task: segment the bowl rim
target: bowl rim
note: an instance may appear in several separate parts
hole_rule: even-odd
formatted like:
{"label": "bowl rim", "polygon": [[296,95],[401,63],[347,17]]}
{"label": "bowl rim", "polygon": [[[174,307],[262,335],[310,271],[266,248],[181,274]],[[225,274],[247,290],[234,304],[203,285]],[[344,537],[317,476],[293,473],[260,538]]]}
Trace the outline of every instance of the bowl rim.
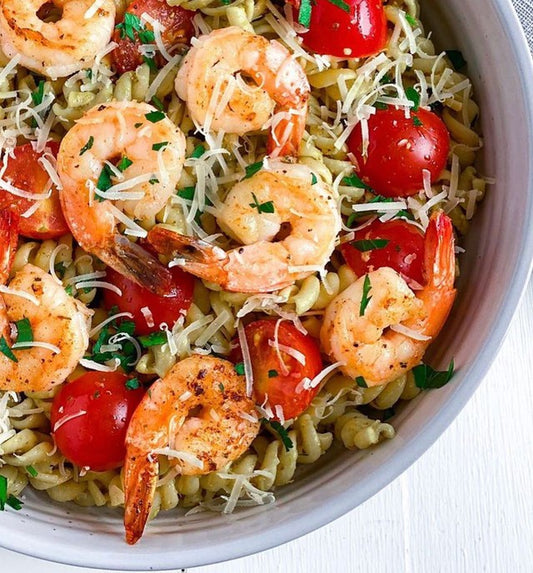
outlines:
{"label": "bowl rim", "polygon": [[[285,544],[322,527],[355,509],[397,478],[430,448],[459,414],[489,371],[504,340],[527,287],[533,266],[533,225],[526,224],[522,241],[505,298],[494,321],[494,326],[470,367],[464,372],[463,377],[469,376],[475,383],[461,384],[453,394],[440,409],[437,415],[423,425],[416,438],[410,442],[409,447],[393,454],[387,463],[374,470],[370,476],[348,489],[331,503],[325,506],[318,506],[286,523],[273,524],[268,536],[258,536],[247,539],[246,544],[231,541],[224,545],[224,554],[219,556],[212,564],[247,556]],[[176,565],[168,562],[168,554],[134,553],[134,563],[124,563],[124,554],[90,554],[86,557],[72,553],[67,560],[60,560],[51,553],[49,544],[36,542],[29,547],[26,538],[22,538],[14,532],[0,540],[0,547],[28,556],[58,563],[88,568],[105,568],[109,570],[130,570],[135,571],[176,569]],[[533,94],[533,61],[524,30],[511,0],[493,0],[502,27],[508,34],[511,49],[521,70],[520,79],[522,92],[525,96],[529,132],[533,134],[533,101],[526,94]],[[181,567],[193,567],[207,564],[200,552],[188,553]],[[525,221],[533,220],[533,179],[529,178],[528,199]],[[533,153],[530,148],[527,166],[529,173],[533,175]]]}

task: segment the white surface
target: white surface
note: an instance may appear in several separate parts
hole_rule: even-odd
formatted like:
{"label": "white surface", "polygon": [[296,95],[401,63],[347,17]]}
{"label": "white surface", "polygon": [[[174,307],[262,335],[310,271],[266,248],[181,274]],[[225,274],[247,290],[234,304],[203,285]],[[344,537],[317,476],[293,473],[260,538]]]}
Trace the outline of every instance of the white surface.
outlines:
{"label": "white surface", "polygon": [[[337,573],[350,572],[377,573],[474,573],[531,572],[533,568],[533,501],[532,490],[533,454],[532,408],[533,336],[533,282],[529,288],[505,344],[485,381],[453,424],[427,453],[398,479],[366,503],[339,520],[294,542],[260,554],[223,564],[188,570],[194,573],[273,573],[279,571],[290,573]],[[80,573],[82,569],[47,563],[0,549],[0,571],[7,573]]]}

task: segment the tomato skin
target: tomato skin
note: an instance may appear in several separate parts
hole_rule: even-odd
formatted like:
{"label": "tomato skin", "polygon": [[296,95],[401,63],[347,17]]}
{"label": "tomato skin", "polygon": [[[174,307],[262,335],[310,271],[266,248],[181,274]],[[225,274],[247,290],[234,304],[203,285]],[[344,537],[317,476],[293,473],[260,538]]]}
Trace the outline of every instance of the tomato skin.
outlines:
{"label": "tomato skin", "polygon": [[[250,353],[254,378],[254,398],[257,404],[261,405],[266,402],[275,415],[275,405],[282,407],[285,420],[299,416],[308,406],[318,391],[318,387],[312,389],[295,392],[298,386],[305,377],[312,379],[323,369],[322,361],[318,344],[312,337],[299,332],[293,324],[285,321],[279,322],[278,339],[279,344],[289,346],[304,354],[306,358],[306,364],[302,365],[296,359],[284,352],[280,351],[285,364],[289,372],[286,376],[282,374],[282,368],[275,349],[269,345],[268,340],[274,340],[277,319],[261,319],[247,325],[244,330]],[[237,340],[236,346],[230,358],[236,362],[242,361],[242,352]],[[268,376],[271,370],[277,371],[277,376]],[[280,421],[278,416],[274,415],[273,419]]]}
{"label": "tomato skin", "polygon": [[[411,118],[406,118],[403,110],[389,108],[385,110],[379,110],[368,120],[369,134],[369,146],[367,156],[362,157],[362,138],[360,124],[355,128],[347,142],[349,150],[354,154],[356,162],[356,172],[362,180],[378,193],[387,197],[404,197],[412,195],[423,189],[423,170],[430,171],[432,183],[436,181],[445,167],[450,147],[450,136],[446,126],[439,116],[432,112],[423,109],[411,113]],[[421,122],[421,126],[415,125],[415,117]]]}
{"label": "tomato skin", "polygon": [[405,277],[421,285],[425,283],[423,274],[425,243],[425,236],[418,228],[400,219],[385,222],[375,221],[367,227],[355,232],[354,241],[384,239],[390,241],[385,247],[364,252],[359,251],[350,241],[341,245],[341,253],[352,270],[359,276],[385,266],[392,268]]}
{"label": "tomato skin", "polygon": [[[385,47],[387,39],[387,22],[382,0],[346,0],[350,8],[349,13],[334,4],[329,0],[317,0],[312,2],[312,9],[309,30],[300,34],[303,40],[304,46],[313,51],[323,55],[356,58],[374,55]],[[293,9],[294,21],[298,20],[298,10]],[[299,6],[298,0],[294,0],[289,3]]]}
{"label": "tomato skin", "polygon": [[[194,34],[194,28],[192,20],[196,12],[185,9],[179,6],[170,6],[163,0],[135,0],[128,7],[126,12],[140,17],[144,13],[159,21],[164,29],[161,34],[163,43],[167,49],[177,44],[189,44],[191,38]],[[128,36],[121,38],[120,30],[114,30],[113,39],[119,45],[113,50],[112,54],[115,66],[119,74],[134,70],[143,63],[143,58],[139,51],[141,41],[137,38],[134,43]],[[156,55],[156,60],[159,66],[165,65],[166,60],[160,61]],[[151,29],[151,25],[146,24],[147,29]]]}
{"label": "tomato skin", "polygon": [[[106,288],[104,295],[104,306],[109,309],[116,305],[122,312],[130,312],[136,325],[135,334],[144,335],[160,330],[161,323],[165,323],[171,328],[180,315],[187,312],[192,302],[194,287],[194,278],[177,267],[169,269],[173,279],[172,289],[169,294],[163,297],[157,295],[135,283],[111,268],[106,269],[107,276],[106,280],[119,288],[122,292],[122,297]],[[149,326],[141,309],[147,307],[152,312],[154,326]]]}
{"label": "tomato skin", "polygon": [[144,388],[129,390],[125,385],[128,379],[127,375],[117,372],[89,372],[65,385],[55,397],[52,405],[51,416],[52,430],[58,422],[68,416],[78,414],[81,410],[87,413],[67,421],[59,426],[53,433],[55,441],[59,449],[67,459],[81,467],[87,467],[94,471],[105,471],[122,465],[126,451],[124,442],[128,425],[132,415],[145,393]]}
{"label": "tomato skin", "polygon": [[[48,174],[38,161],[42,154],[34,151],[31,143],[27,143],[14,148],[14,157],[9,157],[6,170],[3,176],[4,180],[25,191],[38,194],[44,193],[49,179]],[[50,198],[40,202],[37,210],[29,217],[20,217],[19,228],[20,235],[27,237],[41,240],[59,237],[69,232],[69,228],[64,218],[60,203],[58,190],[54,189]],[[33,201],[15,196],[5,190],[0,190],[0,209],[11,208],[21,215],[34,205]],[[59,147],[58,143],[51,141],[46,144],[52,154],[56,157]]]}

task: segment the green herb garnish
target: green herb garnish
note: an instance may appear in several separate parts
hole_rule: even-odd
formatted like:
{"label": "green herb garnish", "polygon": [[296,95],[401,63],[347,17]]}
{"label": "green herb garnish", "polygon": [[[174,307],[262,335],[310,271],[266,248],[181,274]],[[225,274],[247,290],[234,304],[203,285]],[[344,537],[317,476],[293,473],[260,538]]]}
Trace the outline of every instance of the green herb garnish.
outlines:
{"label": "green herb garnish", "polygon": [[277,377],[279,376],[278,372],[274,369],[268,371],[268,377],[271,378]]}
{"label": "green herb garnish", "polygon": [[445,371],[438,371],[425,364],[421,364],[413,368],[413,373],[415,381],[415,385],[419,388],[424,389],[437,389],[442,387],[450,381],[454,374],[455,369],[454,364],[454,360],[452,359],[447,370]]}
{"label": "green herb garnish", "polygon": [[342,0],[329,0],[330,3],[340,8],[347,13],[351,12],[350,11],[350,5],[345,2]]}
{"label": "green herb garnish", "polygon": [[305,28],[309,28],[310,26],[312,10],[311,0],[301,0],[298,15],[298,23],[305,27]]}
{"label": "green herb garnish", "polygon": [[143,348],[148,348],[166,343],[168,339],[166,333],[162,331],[158,332],[154,332],[150,334],[138,337],[139,342]]}
{"label": "green herb garnish", "polygon": [[347,186],[354,187],[371,191],[373,189],[365,183],[360,179],[356,173],[354,173],[348,176],[347,176],[342,179],[341,184]]}
{"label": "green herb garnish", "polygon": [[318,182],[318,180],[315,174],[313,173],[310,175],[312,176],[311,180],[311,184],[314,185]]}
{"label": "green herb garnish", "polygon": [[244,364],[243,362],[239,362],[234,365],[234,369],[237,374],[241,376],[245,374],[245,369]]}
{"label": "green herb garnish", "polygon": [[258,213],[274,213],[275,211],[274,205],[273,201],[268,201],[260,204],[256,196],[253,192],[252,195],[254,202],[248,205],[253,208],[257,208]]}
{"label": "green herb garnish", "polygon": [[3,335],[0,339],[0,352],[2,353],[8,358],[14,362],[18,362],[18,360],[15,355],[14,355],[5,338]]}
{"label": "green herb garnish", "polygon": [[194,197],[195,193],[195,187],[190,186],[192,187],[187,187],[177,191],[178,196],[184,199],[192,201]]}
{"label": "green herb garnish", "polygon": [[260,421],[265,424],[270,425],[273,430],[277,432],[284,446],[286,451],[288,451],[294,447],[294,445],[288,434],[288,432],[281,423],[275,420],[269,420],[263,417]]}
{"label": "green herb garnish", "polygon": [[369,297],[368,295],[371,289],[371,283],[369,275],[367,273],[364,280],[362,297],[360,305],[360,316],[364,316],[367,307],[372,297]]}
{"label": "green herb garnish", "polygon": [[354,241],[351,243],[355,248],[361,252],[364,252],[381,249],[387,246],[390,241],[386,239],[368,239],[366,240],[362,240]]}
{"label": "green herb garnish", "polygon": [[415,115],[414,117],[413,115],[413,122],[414,126],[418,127],[422,127],[423,126],[423,122],[419,119],[419,117]]}
{"label": "green herb garnish", "polygon": [[16,510],[20,510],[22,506],[23,502],[11,494],[7,495],[7,477],[0,475],[0,511],[5,510],[5,505],[9,506]]}
{"label": "green herb garnish", "polygon": [[417,19],[406,13],[405,16],[406,19],[409,24],[414,28],[418,27],[418,23]]}
{"label": "green herb garnish", "polygon": [[165,118],[165,114],[161,111],[157,110],[158,111],[153,111],[146,114],[145,115],[146,119],[153,123],[157,123]]}
{"label": "green herb garnish", "polygon": [[128,379],[126,383],[125,382],[125,387],[129,390],[135,390],[139,388],[140,388],[140,383],[138,379],[136,378],[131,378],[133,379]]}
{"label": "green herb garnish", "polygon": [[368,388],[368,386],[364,378],[365,377],[359,376],[357,377],[356,377],[355,381],[358,386],[362,388]]}
{"label": "green herb garnish", "polygon": [[36,477],[38,474],[37,470],[31,465],[25,467],[26,471],[33,477]]}
{"label": "green herb garnish", "polygon": [[196,146],[192,153],[190,157],[193,158],[200,158],[205,152],[205,147],[201,144],[200,144]]}
{"label": "green herb garnish", "polygon": [[92,136],[90,136],[87,142],[80,150],[79,156],[80,155],[81,156],[87,151],[92,148],[94,141],[94,137]]}
{"label": "green herb garnish", "polygon": [[17,333],[16,343],[20,343],[33,342],[34,339],[32,329],[30,322],[28,318],[25,318],[15,322]]}
{"label": "green herb garnish", "polygon": [[245,169],[245,179],[249,178],[256,174],[259,170],[260,171],[263,166],[263,161],[261,161],[248,165]]}
{"label": "green herb garnish", "polygon": [[225,390],[224,384],[223,383],[219,383],[218,386],[221,392],[223,393]]}
{"label": "green herb garnish", "polygon": [[158,68],[154,59],[154,58],[144,55],[142,59],[143,59],[143,62],[147,64],[152,72],[154,72],[158,71]]}
{"label": "green herb garnish", "polygon": [[416,112],[419,110],[420,104],[420,95],[418,91],[413,87],[410,87],[405,90],[405,94],[408,100],[412,102],[414,104],[412,108],[412,111]]}
{"label": "green herb garnish", "polygon": [[163,141],[165,142],[160,142],[152,145],[152,150],[157,151],[163,149],[168,146],[169,142],[167,141]]}
{"label": "green herb garnish", "polygon": [[123,156],[121,160],[117,165],[118,170],[122,172],[123,172],[129,167],[133,164],[133,161],[128,158],[129,157]]}
{"label": "green herb garnish", "polygon": [[44,80],[40,80],[38,85],[36,91],[32,92],[31,96],[34,106],[37,106],[41,104],[43,100],[44,96],[44,90],[45,84]]}
{"label": "green herb garnish", "polygon": [[158,97],[154,95],[152,98],[151,102],[158,110],[163,111],[164,111],[164,107],[162,102],[161,101]]}

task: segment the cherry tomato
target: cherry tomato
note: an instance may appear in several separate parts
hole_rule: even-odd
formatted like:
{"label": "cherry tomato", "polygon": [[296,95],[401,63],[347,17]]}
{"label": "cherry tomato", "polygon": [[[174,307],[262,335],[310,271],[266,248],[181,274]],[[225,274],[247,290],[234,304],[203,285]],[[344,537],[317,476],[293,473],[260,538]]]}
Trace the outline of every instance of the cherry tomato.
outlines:
{"label": "cherry tomato", "polygon": [[[36,194],[46,193],[49,175],[38,161],[43,154],[34,151],[31,142],[15,147],[13,157],[9,157],[3,179],[21,190]],[[60,204],[58,190],[54,189],[50,198],[40,201],[38,209],[29,217],[20,217],[19,233],[26,237],[37,239],[47,239],[59,237],[69,232],[68,226],[64,218]],[[0,209],[11,208],[21,215],[34,205],[34,201],[16,196],[4,190],[0,190]],[[52,141],[46,145],[51,153],[56,157],[60,145]]]}
{"label": "cherry tomato", "polygon": [[[277,319],[263,319],[248,324],[245,328],[245,334],[249,349],[252,364],[254,380],[254,397],[257,404],[263,404],[267,398],[266,404],[270,407],[275,415],[274,419],[280,420],[276,413],[275,406],[282,406],[284,419],[290,419],[298,416],[306,409],[318,391],[318,387],[311,389],[304,389],[301,384],[304,378],[313,379],[322,369],[322,361],[319,347],[313,338],[298,331],[293,324],[285,321],[279,323],[278,336],[278,343],[291,348],[301,353],[305,358],[305,365],[283,350],[279,350],[286,370],[280,362],[276,349],[270,345],[268,341],[274,341]],[[236,362],[242,361],[242,351],[237,342],[237,346],[230,357]]]}
{"label": "cherry tomato", "polygon": [[[421,285],[424,284],[423,268],[424,262],[424,234],[416,227],[403,220],[398,219],[385,222],[375,221],[367,227],[355,233],[354,241],[342,244],[341,251],[347,263],[357,275],[361,276],[378,268],[387,266],[392,268],[405,277]],[[373,241],[375,248],[371,248],[369,241]]]}
{"label": "cherry tomato", "polygon": [[362,180],[378,193],[387,197],[403,197],[415,194],[423,188],[423,170],[429,170],[432,182],[436,181],[445,167],[450,145],[450,136],[445,124],[435,113],[421,109],[411,113],[411,118],[406,118],[403,110],[389,108],[385,110],[379,110],[368,120],[369,136],[369,145],[366,158],[362,154],[362,138],[360,124],[355,128],[348,140],[348,146],[356,161],[356,172]]}
{"label": "cherry tomato", "polygon": [[[320,54],[341,57],[359,58],[374,55],[385,47],[387,39],[387,23],[382,0],[345,0],[349,8],[348,12],[332,3],[331,0],[313,0],[309,30],[300,34],[306,47]],[[298,20],[299,0],[293,0],[289,2],[298,8],[293,9],[294,21]]]}
{"label": "cherry tomato", "polygon": [[[169,269],[173,279],[172,289],[170,293],[163,297],[157,295],[135,283],[119,273],[110,268],[107,269],[107,280],[119,288],[122,292],[122,296],[106,289],[104,293],[104,304],[107,309],[117,306],[123,312],[130,312],[136,325],[135,334],[142,335],[159,330],[162,323],[166,323],[171,328],[181,314],[187,312],[192,302],[194,286],[194,278],[177,267]],[[153,324],[145,315],[141,310],[146,308],[150,311]]]}
{"label": "cherry tomato", "polygon": [[55,443],[66,458],[81,467],[87,467],[94,471],[105,471],[122,465],[125,454],[124,442],[128,425],[132,415],[145,393],[143,388],[130,389],[125,385],[129,378],[124,374],[117,372],[89,372],[65,385],[54,398],[51,413],[51,422]]}
{"label": "cherry tomato", "polygon": [[[162,42],[167,50],[178,44],[189,44],[190,40],[194,33],[194,28],[192,20],[196,12],[185,9],[179,6],[170,6],[163,0],[136,0],[131,3],[126,11],[125,15],[133,15],[139,18],[144,12],[161,23],[163,30],[161,34]],[[141,37],[139,37],[139,31],[124,29],[124,20],[114,32],[113,39],[118,45],[112,53],[115,66],[119,74],[133,70],[143,63],[143,57],[139,50],[140,44],[155,44],[154,40],[149,42],[141,30]],[[155,60],[160,67],[167,63],[158,56]],[[152,27],[147,23],[144,28],[151,31]],[[134,34],[135,40],[134,42],[127,34]]]}

